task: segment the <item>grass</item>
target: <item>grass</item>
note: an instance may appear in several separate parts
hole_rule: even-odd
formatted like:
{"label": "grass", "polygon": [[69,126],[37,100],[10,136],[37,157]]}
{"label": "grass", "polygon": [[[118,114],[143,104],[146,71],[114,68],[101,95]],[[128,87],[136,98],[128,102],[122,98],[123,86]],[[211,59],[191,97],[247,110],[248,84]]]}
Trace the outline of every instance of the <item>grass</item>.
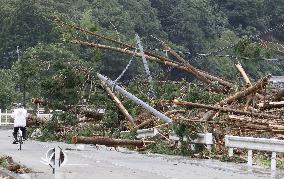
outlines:
{"label": "grass", "polygon": [[[271,158],[270,158],[271,156],[267,154],[257,154],[254,158],[254,160],[256,163],[258,165],[269,168],[271,165]],[[279,169],[284,169],[284,161],[279,159],[278,157],[276,160],[276,167]]]}

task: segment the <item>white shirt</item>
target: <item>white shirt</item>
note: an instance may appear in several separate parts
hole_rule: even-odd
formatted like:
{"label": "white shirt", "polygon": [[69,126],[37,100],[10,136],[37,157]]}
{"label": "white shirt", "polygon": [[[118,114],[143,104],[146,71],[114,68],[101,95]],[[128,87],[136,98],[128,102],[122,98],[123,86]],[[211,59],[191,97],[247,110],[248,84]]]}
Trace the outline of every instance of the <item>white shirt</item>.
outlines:
{"label": "white shirt", "polygon": [[14,110],[11,116],[11,117],[15,119],[14,122],[14,127],[26,127],[26,119],[28,116],[27,110],[23,108],[18,108]]}

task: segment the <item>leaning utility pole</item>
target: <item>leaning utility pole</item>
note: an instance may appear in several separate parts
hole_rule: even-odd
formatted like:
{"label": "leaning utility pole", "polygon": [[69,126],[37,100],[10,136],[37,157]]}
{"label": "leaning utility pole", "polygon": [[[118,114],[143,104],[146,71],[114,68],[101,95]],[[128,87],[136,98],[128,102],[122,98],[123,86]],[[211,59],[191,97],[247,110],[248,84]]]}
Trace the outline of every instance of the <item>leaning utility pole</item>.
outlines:
{"label": "leaning utility pole", "polygon": [[150,112],[157,117],[167,123],[171,123],[174,122],[170,118],[158,111],[152,107],[135,96],[114,83],[113,81],[102,75],[98,73],[97,74],[98,78],[104,82],[109,86],[115,91],[116,90],[125,96],[130,99],[137,104],[142,106],[145,109]]}

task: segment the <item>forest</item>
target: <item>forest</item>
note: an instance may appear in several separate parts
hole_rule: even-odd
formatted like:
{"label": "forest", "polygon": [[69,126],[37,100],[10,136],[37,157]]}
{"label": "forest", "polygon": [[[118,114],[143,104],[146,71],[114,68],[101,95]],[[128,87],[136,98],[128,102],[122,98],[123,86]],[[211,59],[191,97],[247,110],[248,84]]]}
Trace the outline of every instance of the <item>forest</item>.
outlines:
{"label": "forest", "polygon": [[[136,44],[135,35],[139,34],[145,50],[162,55],[169,55],[160,42],[165,42],[189,63],[207,72],[235,81],[241,77],[234,65],[240,61],[251,79],[255,80],[267,74],[278,75],[283,75],[284,63],[283,47],[284,35],[284,1],[280,0],[151,0],[72,0],[68,1],[56,0],[0,0],[0,74],[1,78],[0,95],[0,109],[11,108],[13,103],[21,102],[32,108],[31,98],[38,98],[49,102],[49,108],[60,109],[67,105],[74,105],[86,102],[91,105],[108,108],[111,106],[100,88],[95,74],[99,72],[115,80],[121,73],[130,60],[131,56],[70,43],[75,39],[83,39],[99,43],[103,41],[61,24],[64,23],[77,25],[92,32],[123,42],[134,45]],[[136,58],[118,84],[127,85],[130,91],[146,100],[144,85],[139,87],[138,83],[146,83],[143,64],[141,58]],[[149,61],[150,71],[154,81],[166,81],[197,82],[195,76],[170,67]],[[174,95],[175,89],[170,87],[159,90],[159,85],[155,84],[154,88],[159,97]]]}

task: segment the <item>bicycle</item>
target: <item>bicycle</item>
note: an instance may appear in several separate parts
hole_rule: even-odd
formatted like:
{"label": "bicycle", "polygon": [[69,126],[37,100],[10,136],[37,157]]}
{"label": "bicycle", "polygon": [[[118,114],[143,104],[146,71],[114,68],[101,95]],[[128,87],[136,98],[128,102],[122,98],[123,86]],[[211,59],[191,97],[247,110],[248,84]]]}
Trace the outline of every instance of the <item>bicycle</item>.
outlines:
{"label": "bicycle", "polygon": [[19,146],[19,150],[23,149],[22,148],[23,140],[22,131],[19,127],[17,134],[17,138]]}

